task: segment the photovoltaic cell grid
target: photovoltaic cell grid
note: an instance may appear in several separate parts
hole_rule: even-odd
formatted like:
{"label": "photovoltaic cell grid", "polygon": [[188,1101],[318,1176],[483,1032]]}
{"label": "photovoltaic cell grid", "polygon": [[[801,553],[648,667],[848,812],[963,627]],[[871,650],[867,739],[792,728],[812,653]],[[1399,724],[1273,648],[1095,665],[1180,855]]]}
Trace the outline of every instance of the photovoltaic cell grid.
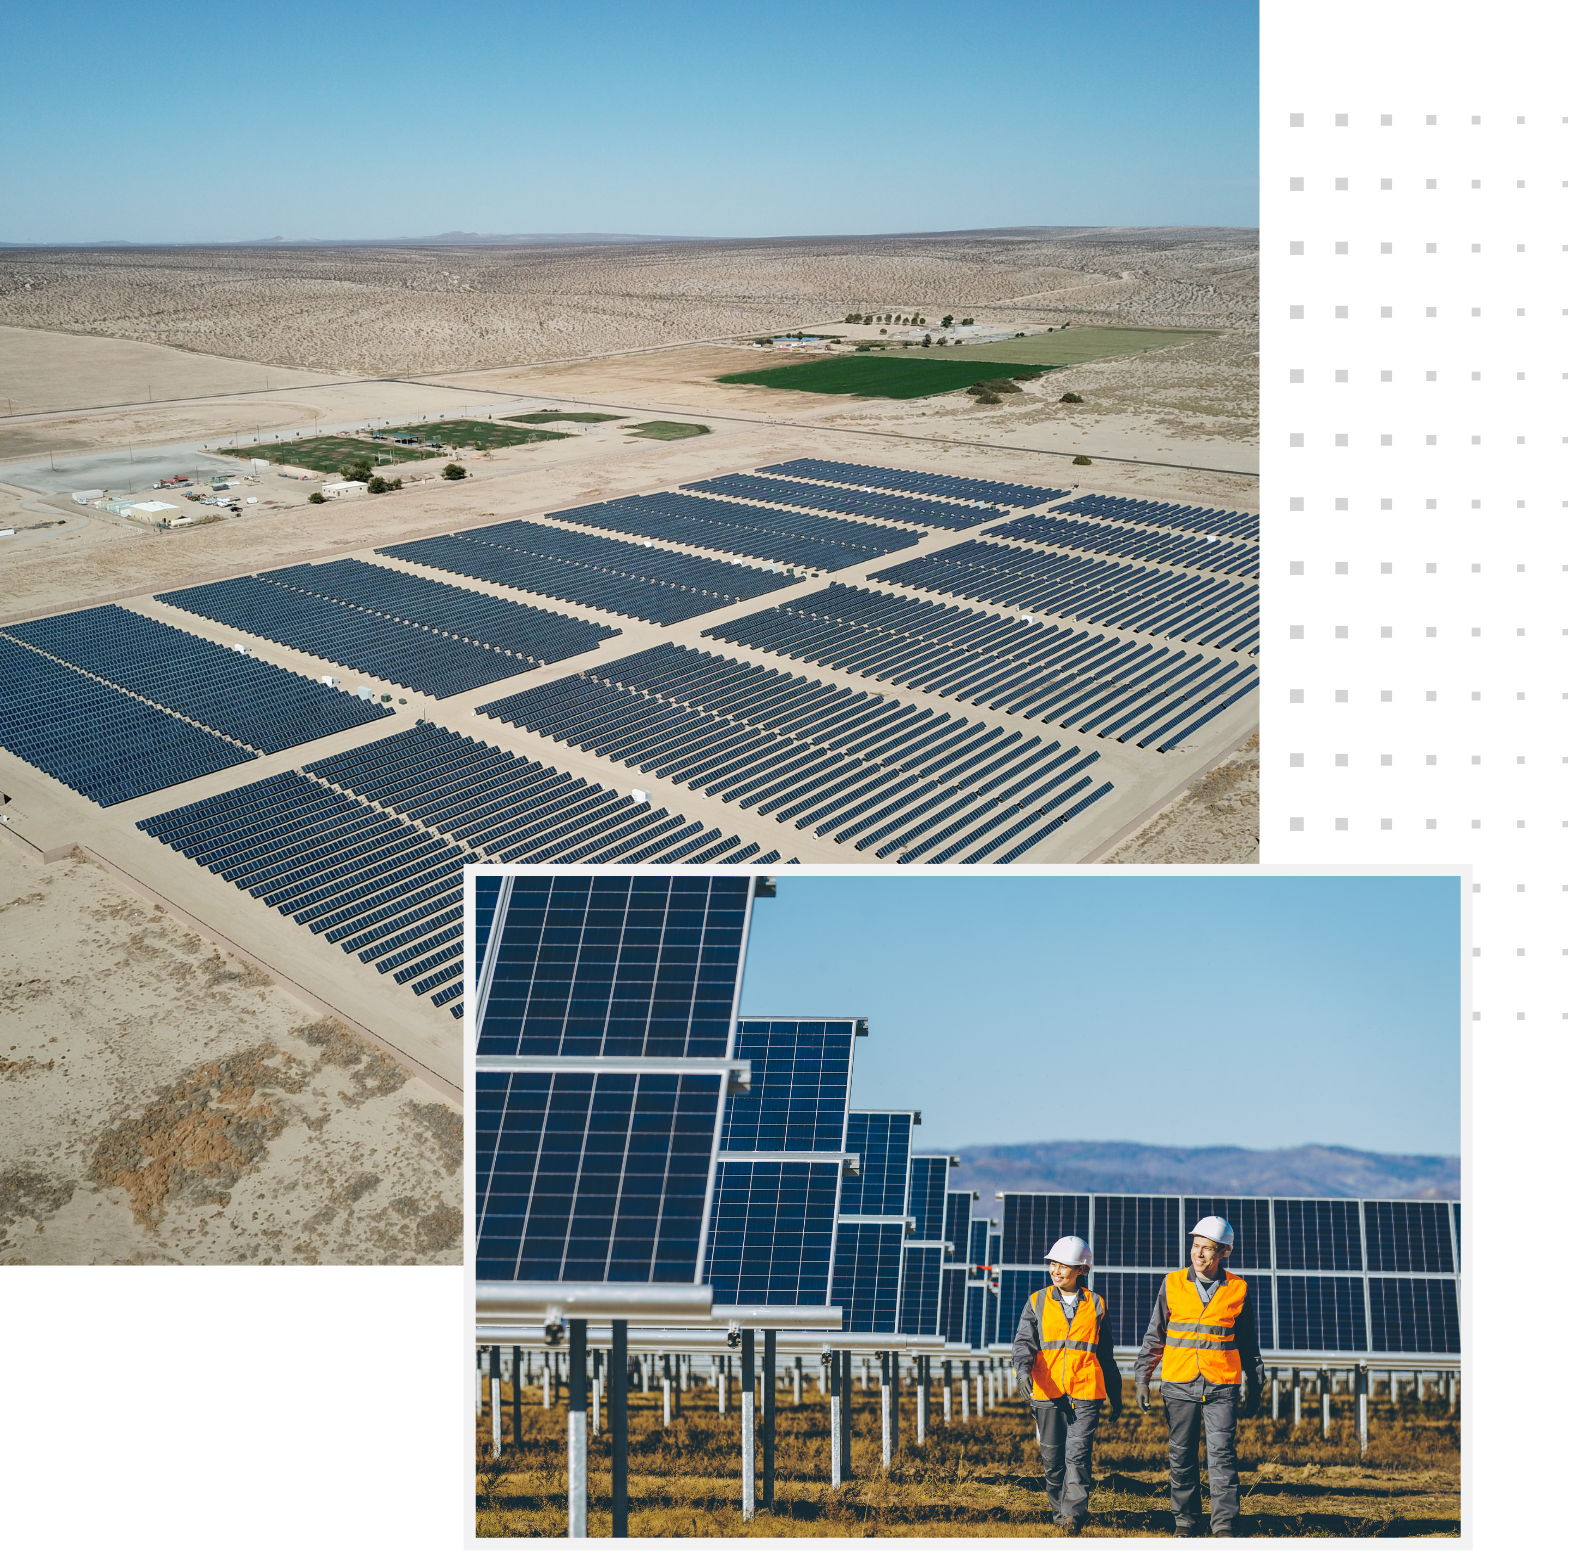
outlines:
{"label": "photovoltaic cell grid", "polygon": [[116,605],[106,605],[9,626],[4,634],[217,733],[268,754],[393,715],[391,708],[374,704]]}
{"label": "photovoltaic cell grid", "polygon": [[726,1057],[741,962],[750,878],[687,876],[540,875],[515,877],[482,1018],[478,1048],[482,1055],[586,1057]]}
{"label": "photovoltaic cell grid", "polygon": [[835,570],[918,544],[922,532],[805,513],[789,513],[698,495],[687,489],[587,505],[547,514],[554,519],[816,570]]}
{"label": "photovoltaic cell grid", "polygon": [[950,1262],[965,1265],[968,1257],[968,1227],[974,1198],[971,1191],[948,1191],[946,1196],[945,1225],[943,1239],[953,1247]]}
{"label": "photovoltaic cell grid", "polygon": [[376,553],[542,595],[666,625],[794,583],[793,576],[530,522],[510,522],[382,548]]}
{"label": "photovoltaic cell grid", "polygon": [[963,1267],[946,1265],[941,1272],[939,1330],[949,1344],[965,1342],[966,1271]]}
{"label": "photovoltaic cell grid", "polygon": [[1035,507],[1070,493],[1064,490],[918,471],[911,471],[810,458],[804,458],[762,468],[762,474],[893,491],[906,491],[944,497],[952,500],[982,502],[1021,508]]}
{"label": "photovoltaic cell grid", "polygon": [[845,1132],[856,1024],[851,1020],[769,1020],[743,1019],[738,1022],[734,1056],[752,1063],[750,1092],[732,1096],[726,1109],[721,1146],[723,1152],[841,1151]]}
{"label": "photovoltaic cell grid", "polygon": [[920,1242],[943,1242],[945,1238],[945,1213],[950,1164],[948,1155],[912,1155],[910,1171],[909,1216],[916,1220],[911,1238]]}
{"label": "photovoltaic cell grid", "polygon": [[1250,578],[1259,577],[1259,547],[1231,542],[1215,537],[1084,521],[1062,515],[1062,508],[1051,512],[1023,516],[984,531],[988,537],[1062,548]]}
{"label": "photovoltaic cell grid", "polygon": [[816,833],[901,862],[1011,862],[1113,790],[1084,773],[1101,755],[1039,741],[889,699],[667,643],[587,672],[528,690],[478,708],[485,715],[706,792]]}
{"label": "photovoltaic cell grid", "polygon": [[1258,670],[1253,664],[973,610],[833,583],[821,592],[706,629],[705,636],[1021,716],[1168,752],[1257,686]]}
{"label": "photovoltaic cell grid", "polygon": [[1089,1239],[1087,1196],[1075,1194],[1027,1194],[1007,1193],[1004,1198],[1001,1233],[1001,1258],[1004,1265],[1019,1264],[1044,1267],[1049,1248],[1059,1239],[1068,1235]]}
{"label": "photovoltaic cell grid", "polygon": [[734,474],[687,484],[684,490],[779,504],[897,522],[913,522],[944,529],[962,529],[1005,515],[996,507],[971,506],[908,495],[872,491],[850,490],[837,486],[766,477],[753,474]]}
{"label": "photovoltaic cell grid", "polygon": [[1162,1197],[1127,1197],[1097,1196],[1094,1201],[1096,1240],[1093,1247],[1096,1265],[1112,1267],[1147,1267],[1176,1265],[1173,1261],[1180,1239],[1178,1199]]}
{"label": "photovoltaic cell grid", "polygon": [[861,1172],[843,1180],[840,1213],[844,1215],[895,1216],[905,1217],[907,1211],[912,1114],[908,1112],[875,1112],[851,1111],[848,1117],[846,1151],[860,1155]]}
{"label": "photovoltaic cell grid", "polygon": [[989,1225],[987,1219],[972,1219],[968,1226],[968,1258],[970,1264],[974,1269],[988,1264]]}
{"label": "photovoltaic cell grid", "polygon": [[1259,640],[1259,595],[1257,585],[1068,553],[1032,550],[977,538],[870,573],[870,579],[924,591],[947,593],[996,605],[1055,615],[1236,652],[1256,651]]}
{"label": "photovoltaic cell grid", "polygon": [[841,1171],[839,1163],[722,1160],[719,1165],[705,1274],[718,1304],[822,1305],[829,1302],[832,1245],[835,1238],[836,1195]]}
{"label": "photovoltaic cell grid", "polygon": [[711,1162],[724,1092],[722,1074],[482,1072],[475,1078],[477,1189],[477,1279],[485,1280],[696,1283]]}
{"label": "photovoltaic cell grid", "polygon": [[908,1244],[904,1249],[904,1263],[899,1331],[906,1334],[935,1335],[940,1332],[940,1311],[943,1255],[942,1248],[935,1246],[915,1246]]}
{"label": "photovoltaic cell grid", "polygon": [[1072,513],[1116,522],[1168,528],[1254,542],[1259,539],[1259,515],[1203,508],[1151,500],[1088,493],[1073,496],[1053,509],[1057,513]]}
{"label": "photovoltaic cell grid", "polygon": [[489,941],[490,930],[502,882],[501,877],[494,875],[477,875],[475,881],[475,939],[476,973],[478,978],[480,966],[484,963]]}
{"label": "photovoltaic cell grid", "polygon": [[1359,1206],[1354,1200],[1276,1200],[1273,1205],[1277,1238],[1276,1263],[1277,1270],[1300,1269],[1361,1270],[1362,1264]]}
{"label": "photovoltaic cell grid", "polygon": [[831,1302],[843,1309],[843,1331],[893,1333],[898,1331],[904,1226],[900,1224],[842,1223],[838,1225]]}

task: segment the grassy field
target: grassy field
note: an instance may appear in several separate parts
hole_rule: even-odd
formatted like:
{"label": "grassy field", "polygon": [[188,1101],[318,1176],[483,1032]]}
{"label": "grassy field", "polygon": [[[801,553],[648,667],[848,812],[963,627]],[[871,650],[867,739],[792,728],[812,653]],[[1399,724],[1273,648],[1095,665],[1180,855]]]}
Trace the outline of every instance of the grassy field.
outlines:
{"label": "grassy field", "polygon": [[1082,326],[1028,335],[1024,338],[943,348],[952,360],[980,360],[1059,367],[1076,365],[1088,361],[1143,352],[1216,336],[1216,331],[1194,331],[1093,326]]}
{"label": "grassy field", "polygon": [[619,420],[624,417],[604,413],[582,412],[543,411],[503,418],[510,421],[531,424],[540,424],[558,421],[568,421],[582,423],[596,423]]}
{"label": "grassy field", "polygon": [[241,459],[266,458],[273,462],[335,475],[346,465],[362,458],[369,459],[375,464],[402,463],[436,456],[427,450],[415,449],[343,435],[320,436],[221,449],[224,454]]}
{"label": "grassy field", "polygon": [[[424,440],[438,441],[451,446],[487,451],[497,448],[561,439],[568,434],[488,420],[453,419],[386,428],[382,435],[411,434]],[[374,445],[380,448],[387,444],[380,442]]]}
{"label": "grassy field", "polygon": [[624,429],[633,435],[658,440],[679,440],[711,433],[706,425],[660,420],[630,425]]}
{"label": "grassy field", "polygon": [[717,381],[815,393],[906,399],[947,393],[1020,370],[1027,362],[1002,360],[996,353],[985,360],[978,358],[963,359],[945,349],[917,347],[897,354],[848,354],[718,377]]}
{"label": "grassy field", "polygon": [[[1016,1400],[966,1424],[934,1424],[923,1448],[914,1446],[914,1398],[903,1397],[900,1450],[887,1477],[879,1468],[879,1393],[854,1391],[853,1481],[836,1490],[829,1486],[828,1407],[805,1378],[803,1407],[793,1410],[787,1389],[777,1409],[775,1504],[744,1524],[740,1509],[740,1409],[718,1417],[714,1392],[701,1385],[683,1399],[684,1411],[669,1430],[662,1427],[660,1393],[630,1395],[629,1531],[632,1536],[1054,1536],[1028,1410]],[[1324,1442],[1315,1423],[1247,1419],[1240,1426],[1241,1513],[1236,1535],[1329,1537],[1460,1536],[1460,1430],[1441,1401],[1418,1404],[1407,1394],[1400,1408],[1372,1399],[1369,1453],[1360,1460],[1351,1398],[1335,1397],[1333,1436]],[[490,1412],[476,1430],[477,1536],[562,1536],[566,1534],[565,1385],[551,1410],[541,1408],[539,1388],[524,1386],[521,1440],[511,1439],[511,1387],[503,1385],[504,1455],[492,1460]],[[1144,1416],[1128,1404],[1119,1424],[1099,1431],[1087,1536],[1170,1536],[1166,1431],[1160,1405]],[[603,1404],[601,1434],[589,1441],[589,1532],[609,1536],[611,1483],[609,1411]]]}

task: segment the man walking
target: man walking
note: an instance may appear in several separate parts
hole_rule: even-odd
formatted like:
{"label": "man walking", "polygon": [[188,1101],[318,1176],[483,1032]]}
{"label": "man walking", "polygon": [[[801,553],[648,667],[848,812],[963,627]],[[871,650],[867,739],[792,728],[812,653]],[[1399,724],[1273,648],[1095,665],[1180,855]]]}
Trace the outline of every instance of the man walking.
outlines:
{"label": "man walking", "polygon": [[1238,1415],[1253,1416],[1259,1411],[1265,1378],[1248,1282],[1225,1268],[1235,1238],[1231,1225],[1219,1216],[1203,1217],[1192,1230],[1190,1268],[1169,1272],[1160,1291],[1135,1365],[1136,1399],[1144,1413],[1150,1403],[1150,1379],[1159,1362],[1170,1437],[1171,1500],[1177,1536],[1198,1536],[1201,1507],[1198,1455],[1200,1435],[1204,1423],[1210,1488],[1212,1535],[1232,1537],[1239,1504],[1235,1440]]}
{"label": "man walking", "polygon": [[1023,1391],[1030,1395],[1051,1510],[1057,1525],[1077,1534],[1087,1518],[1095,1437],[1105,1402],[1110,1422],[1118,1418],[1122,1404],[1122,1383],[1113,1355],[1113,1333],[1102,1297],[1081,1287],[1092,1262],[1091,1248],[1080,1237],[1066,1236],[1054,1243],[1047,1260],[1051,1285],[1032,1294],[1022,1311],[1011,1352]]}

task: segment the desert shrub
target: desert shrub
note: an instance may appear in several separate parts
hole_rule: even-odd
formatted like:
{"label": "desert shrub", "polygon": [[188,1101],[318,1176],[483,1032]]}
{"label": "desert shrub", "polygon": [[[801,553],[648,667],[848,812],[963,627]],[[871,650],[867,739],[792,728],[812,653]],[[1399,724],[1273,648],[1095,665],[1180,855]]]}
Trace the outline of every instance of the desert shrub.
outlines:
{"label": "desert shrub", "polygon": [[1092,462],[1090,458],[1084,455],[1077,455],[1071,460],[1072,464],[1076,465],[1089,466]]}
{"label": "desert shrub", "polygon": [[1072,392],[1068,392],[1060,397],[1060,403],[1073,404],[1080,404],[1084,402],[1083,398],[1079,394]]}
{"label": "desert shrub", "polygon": [[310,494],[308,501],[312,504],[325,504],[326,500],[325,496],[319,490]]}
{"label": "desert shrub", "polygon": [[442,471],[443,477],[448,480],[461,480],[467,477],[467,471],[462,465],[453,462],[446,465]]}
{"label": "desert shrub", "polygon": [[373,475],[367,483],[368,492],[379,495],[389,489],[389,482],[379,475]]}
{"label": "desert shrub", "polygon": [[996,405],[1002,403],[1001,397],[996,393],[986,391],[975,394],[977,404]]}

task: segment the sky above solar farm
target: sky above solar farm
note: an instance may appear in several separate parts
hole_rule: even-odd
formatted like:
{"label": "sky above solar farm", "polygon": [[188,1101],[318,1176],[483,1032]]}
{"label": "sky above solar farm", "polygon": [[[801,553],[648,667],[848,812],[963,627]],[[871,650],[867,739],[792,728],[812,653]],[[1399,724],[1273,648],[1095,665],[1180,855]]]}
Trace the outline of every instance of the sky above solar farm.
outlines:
{"label": "sky above solar farm", "polygon": [[0,172],[0,241],[144,243],[487,234],[606,233],[716,237],[858,234],[1061,225],[1257,225],[1257,11],[1242,0],[1129,0],[1103,5],[1017,0],[964,8],[928,0],[802,0],[797,5],[476,3],[460,7],[291,0],[245,7],[162,0],[134,7],[88,0],[4,9],[0,47],[13,63],[0,116],[8,152]]}
{"label": "sky above solar farm", "polygon": [[927,1148],[1066,1139],[1271,1148],[1320,1143],[1384,1152],[1455,1155],[1461,1150],[1460,891],[1456,878],[1324,876],[923,877],[823,877],[784,872],[775,899],[756,902],[742,1001],[744,1015],[867,1015],[872,1033],[858,1044],[853,1081],[854,1105],[920,1108]]}

